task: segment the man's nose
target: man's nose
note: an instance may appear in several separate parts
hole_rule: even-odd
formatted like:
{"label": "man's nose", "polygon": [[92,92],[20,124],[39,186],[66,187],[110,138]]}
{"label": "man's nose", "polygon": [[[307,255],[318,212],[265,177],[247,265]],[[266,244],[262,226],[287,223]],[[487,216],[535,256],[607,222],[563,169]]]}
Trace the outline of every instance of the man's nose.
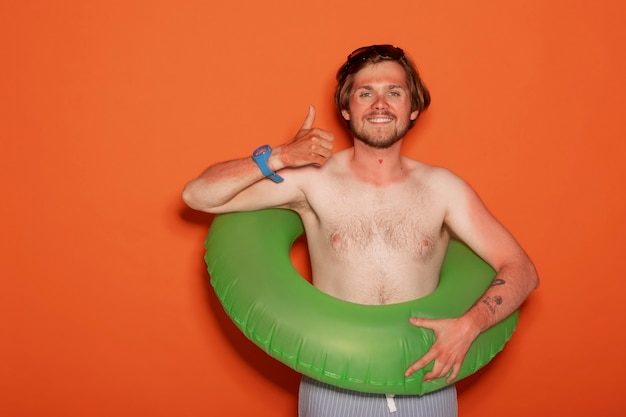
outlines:
{"label": "man's nose", "polygon": [[378,95],[376,98],[376,99],[373,104],[373,108],[378,109],[383,109],[388,108],[388,104],[385,95]]}

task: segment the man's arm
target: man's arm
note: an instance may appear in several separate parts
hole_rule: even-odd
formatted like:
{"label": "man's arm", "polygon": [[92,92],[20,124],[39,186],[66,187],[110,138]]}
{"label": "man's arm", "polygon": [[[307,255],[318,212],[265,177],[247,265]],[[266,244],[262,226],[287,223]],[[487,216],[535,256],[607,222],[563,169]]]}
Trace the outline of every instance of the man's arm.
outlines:
{"label": "man's arm", "polygon": [[[248,157],[240,159],[218,163],[209,167],[197,178],[187,183],[183,191],[182,198],[193,209],[214,213],[254,210],[264,208],[285,206],[301,197],[301,192],[296,185],[287,181],[277,184],[266,178],[252,158]],[[322,166],[330,156],[333,143],[333,135],[326,131],[312,127],[315,117],[315,110],[312,105],[302,127],[291,141],[275,148],[268,160],[269,168],[275,172],[288,168],[295,168],[311,165]]]}
{"label": "man's arm", "polygon": [[452,371],[446,381],[451,382],[458,375],[464,358],[472,343],[479,334],[505,318],[515,311],[538,285],[539,280],[533,263],[514,238],[491,214],[471,187],[459,178],[450,173],[446,173],[440,185],[445,193],[448,207],[445,219],[445,224],[457,238],[463,241],[496,270],[496,275],[490,287],[477,302],[463,315],[456,319],[430,320],[418,318],[410,318],[411,323],[417,326],[431,329],[435,332],[436,340],[430,350],[406,371],[407,376],[435,360],[433,369],[423,377],[427,381],[445,376]]}

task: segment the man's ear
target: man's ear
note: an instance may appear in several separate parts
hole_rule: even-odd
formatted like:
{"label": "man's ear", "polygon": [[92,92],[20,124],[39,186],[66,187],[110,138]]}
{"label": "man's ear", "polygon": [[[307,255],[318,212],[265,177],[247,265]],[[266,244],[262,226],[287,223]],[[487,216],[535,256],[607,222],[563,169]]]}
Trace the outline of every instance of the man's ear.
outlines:
{"label": "man's ear", "polygon": [[415,121],[417,118],[419,114],[419,111],[417,110],[413,112],[410,115],[410,120]]}
{"label": "man's ear", "polygon": [[349,121],[350,119],[350,115],[349,111],[344,109],[345,110],[341,110],[341,113],[343,117],[346,121]]}

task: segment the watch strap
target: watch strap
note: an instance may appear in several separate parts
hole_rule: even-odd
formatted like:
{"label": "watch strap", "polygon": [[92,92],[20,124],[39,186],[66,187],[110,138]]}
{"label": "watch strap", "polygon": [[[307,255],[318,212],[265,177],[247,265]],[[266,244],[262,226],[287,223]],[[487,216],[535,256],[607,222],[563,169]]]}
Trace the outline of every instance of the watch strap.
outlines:
{"label": "watch strap", "polygon": [[[254,152],[252,158],[255,162],[261,171],[264,176],[270,179],[276,183],[282,182],[284,179],[276,173],[269,168],[268,161],[269,157],[271,154],[271,149],[268,145],[264,145]],[[257,151],[262,148],[265,148],[263,153],[257,154]]]}

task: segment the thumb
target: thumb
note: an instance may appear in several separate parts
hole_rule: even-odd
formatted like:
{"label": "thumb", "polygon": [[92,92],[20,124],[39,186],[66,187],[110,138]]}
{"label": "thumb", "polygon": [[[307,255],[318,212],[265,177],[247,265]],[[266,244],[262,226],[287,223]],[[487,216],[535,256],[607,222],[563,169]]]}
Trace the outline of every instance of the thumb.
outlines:
{"label": "thumb", "polygon": [[310,105],[308,113],[302,125],[300,130],[311,129],[312,126],[316,116],[316,111],[314,106]]}
{"label": "thumb", "polygon": [[432,320],[421,318],[416,317],[412,317],[408,319],[410,323],[415,326],[429,329],[434,330],[436,323]]}

